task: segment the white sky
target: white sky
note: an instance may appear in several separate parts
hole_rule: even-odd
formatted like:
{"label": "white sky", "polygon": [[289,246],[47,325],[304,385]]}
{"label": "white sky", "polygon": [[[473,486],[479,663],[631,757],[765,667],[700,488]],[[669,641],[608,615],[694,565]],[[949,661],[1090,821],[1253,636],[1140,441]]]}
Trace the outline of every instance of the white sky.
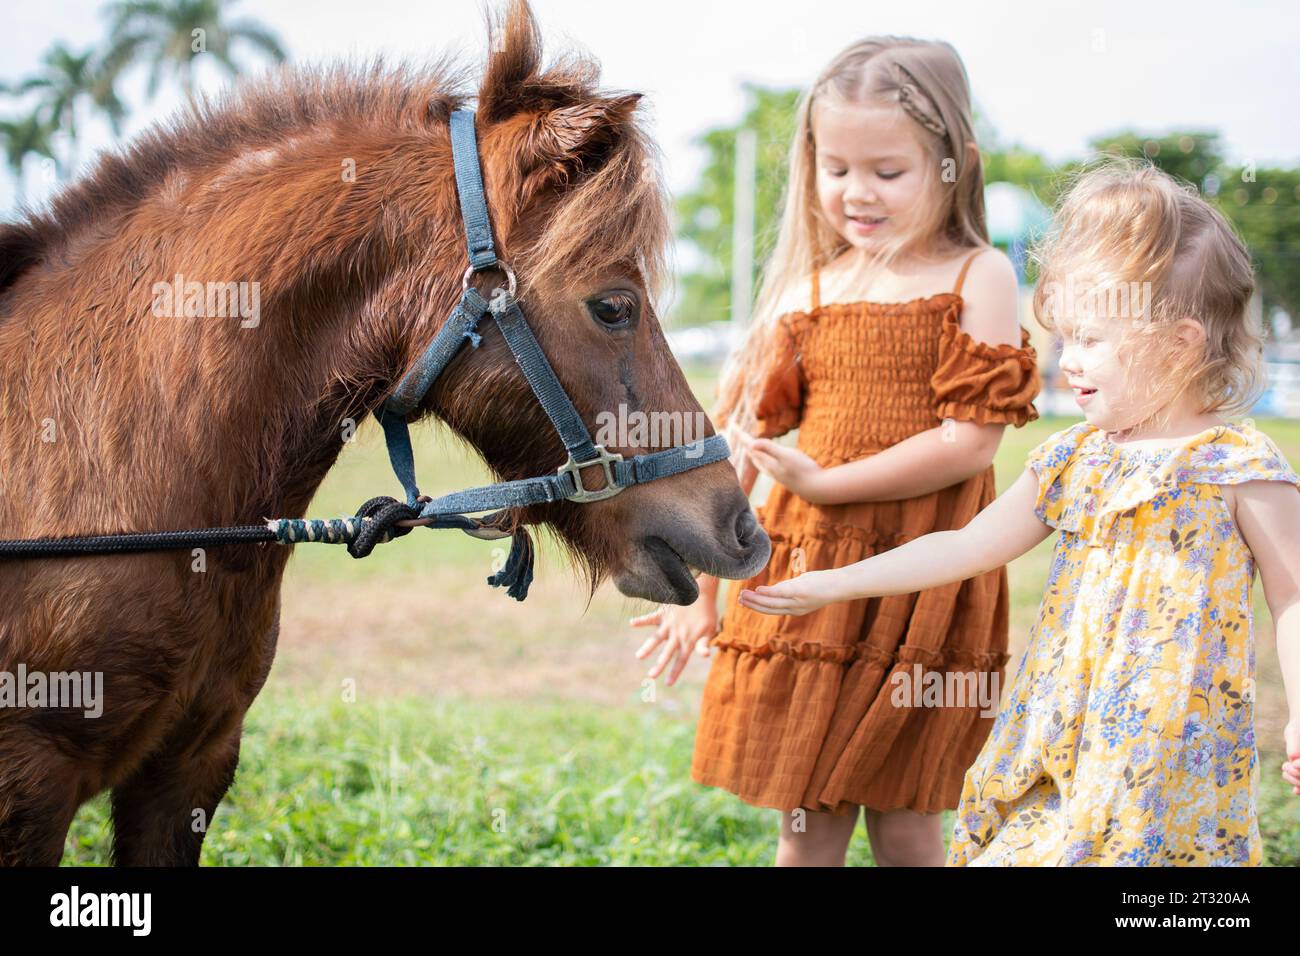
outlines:
{"label": "white sky", "polygon": [[[689,186],[703,159],[690,140],[710,126],[733,122],[744,108],[740,82],[804,86],[833,54],[854,38],[878,32],[947,39],[965,59],[978,107],[1005,143],[1019,142],[1057,161],[1083,154],[1088,138],[1129,126],[1156,133],[1173,127],[1220,130],[1231,160],[1290,166],[1300,162],[1300,128],[1293,118],[1300,85],[1300,5],[1293,2],[1222,3],[1046,2],[982,3],[923,0],[886,4],[857,0],[655,0],[533,0],[549,49],[578,45],[602,60],[605,85],[646,92],[673,189]],[[377,53],[422,59],[456,49],[477,63],[485,47],[481,4],[466,0],[242,0],[230,14],[255,17],[277,32],[294,59],[311,61]],[[5,29],[0,35],[0,79],[15,80],[33,70],[50,43],[62,39],[77,48],[100,42],[107,31],[99,4],[82,0],[5,1]],[[134,112],[128,131],[164,114],[177,102],[171,89],[145,107],[141,73],[124,90]],[[92,126],[82,147],[83,158],[110,143],[107,130]],[[39,199],[48,187],[38,169],[29,170],[29,199]],[[12,208],[13,183],[0,175],[0,211]]]}

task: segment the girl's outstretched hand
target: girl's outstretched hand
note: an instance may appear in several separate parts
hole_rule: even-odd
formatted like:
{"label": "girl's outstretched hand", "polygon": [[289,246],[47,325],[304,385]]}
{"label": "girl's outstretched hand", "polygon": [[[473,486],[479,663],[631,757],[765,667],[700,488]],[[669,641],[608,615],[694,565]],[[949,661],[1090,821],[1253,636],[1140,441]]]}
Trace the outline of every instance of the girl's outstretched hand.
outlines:
{"label": "girl's outstretched hand", "polygon": [[844,591],[840,569],[809,571],[794,578],[771,585],[761,585],[754,589],[742,589],[739,596],[739,604],[765,614],[803,615],[839,600],[846,600],[849,596]]}
{"label": "girl's outstretched hand", "polygon": [[757,469],[805,500],[816,504],[824,469],[812,458],[798,449],[782,445],[770,439],[754,437],[742,434],[740,440],[750,460]]}
{"label": "girl's outstretched hand", "polygon": [[1300,722],[1292,721],[1287,724],[1284,730],[1284,738],[1285,752],[1289,757],[1282,765],[1282,776],[1288,783],[1292,785],[1294,794],[1300,795]]}
{"label": "girl's outstretched hand", "polygon": [[667,686],[673,686],[693,654],[708,657],[710,651],[709,644],[717,633],[719,620],[716,608],[716,594],[708,593],[702,588],[700,597],[689,607],[662,605],[654,611],[632,618],[629,623],[638,627],[654,627],[655,631],[638,650],[635,656],[639,659],[646,658],[660,643],[664,645],[660,656],[648,673],[650,679],[657,679],[667,666],[672,665],[666,681]]}

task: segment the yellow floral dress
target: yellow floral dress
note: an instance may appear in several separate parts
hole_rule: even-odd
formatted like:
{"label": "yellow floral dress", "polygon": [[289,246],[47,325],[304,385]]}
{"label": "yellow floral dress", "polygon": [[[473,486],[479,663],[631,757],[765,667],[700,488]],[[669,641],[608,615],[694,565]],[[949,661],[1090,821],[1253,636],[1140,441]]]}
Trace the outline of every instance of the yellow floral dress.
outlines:
{"label": "yellow floral dress", "polygon": [[1217,425],[1166,449],[1141,449],[1113,443],[1104,432],[1083,421],[1050,436],[1027,459],[1039,482],[1036,515],[1060,532],[1038,617],[1008,696],[980,755],[965,777],[946,865],[1258,865],[1263,857],[1256,810],[1259,765],[1254,736],[1253,558],[1225,504],[1219,486],[1261,479],[1300,484],[1300,480],[1274,442],[1250,423]]}

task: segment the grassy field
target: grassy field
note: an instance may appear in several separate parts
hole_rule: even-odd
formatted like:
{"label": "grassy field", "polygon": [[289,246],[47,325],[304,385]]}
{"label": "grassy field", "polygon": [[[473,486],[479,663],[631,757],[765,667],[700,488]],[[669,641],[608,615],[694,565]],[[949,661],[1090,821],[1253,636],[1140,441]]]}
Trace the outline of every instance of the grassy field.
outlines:
{"label": "grassy field", "polygon": [[[268,685],[249,713],[238,779],[213,820],[204,851],[205,865],[287,864],[734,865],[771,863],[775,845],[776,813],[747,806],[728,793],[698,786],[688,779],[694,723],[707,661],[692,663],[676,687],[649,686],[633,652],[645,637],[625,622],[647,607],[605,587],[591,602],[551,543],[544,542],[530,599],[521,605],[484,583],[503,557],[503,547],[452,531],[416,532],[357,562],[329,545],[299,547],[285,583],[281,647]],[[1259,808],[1267,862],[1272,865],[1300,864],[1300,805],[1277,774],[1285,712],[1270,619],[1257,583],[1256,600],[1259,678],[1258,739],[1262,762]],[[349,513],[366,497],[396,491],[377,430],[366,426],[332,472],[309,512],[316,518]],[[435,494],[489,480],[478,461],[441,430],[427,425],[416,432],[422,489]],[[1022,648],[1037,608],[1054,538],[1012,564],[1012,652]],[[82,807],[69,838],[64,863],[107,863],[110,839],[105,795]],[[1006,433],[996,464],[1000,488],[1015,480],[1030,449],[1069,420],[1045,419]],[[1300,424],[1262,419],[1256,423],[1300,464]],[[860,829],[850,849],[849,864],[872,864],[866,836]],[[712,381],[704,374],[691,376],[699,395],[711,395]]]}

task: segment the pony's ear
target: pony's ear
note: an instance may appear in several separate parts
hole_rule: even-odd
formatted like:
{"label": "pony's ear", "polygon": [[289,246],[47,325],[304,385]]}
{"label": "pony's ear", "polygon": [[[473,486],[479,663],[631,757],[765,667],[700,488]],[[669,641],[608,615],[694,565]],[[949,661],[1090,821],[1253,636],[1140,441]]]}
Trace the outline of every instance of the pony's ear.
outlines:
{"label": "pony's ear", "polygon": [[564,182],[585,170],[598,167],[629,126],[642,94],[632,93],[608,99],[602,99],[546,111],[536,115],[528,125],[519,149],[520,167],[529,171],[547,170]]}
{"label": "pony's ear", "polygon": [[540,29],[529,5],[523,0],[514,0],[502,16],[489,15],[488,26],[490,52],[477,97],[477,115],[484,124],[503,121],[538,104],[543,50]]}

